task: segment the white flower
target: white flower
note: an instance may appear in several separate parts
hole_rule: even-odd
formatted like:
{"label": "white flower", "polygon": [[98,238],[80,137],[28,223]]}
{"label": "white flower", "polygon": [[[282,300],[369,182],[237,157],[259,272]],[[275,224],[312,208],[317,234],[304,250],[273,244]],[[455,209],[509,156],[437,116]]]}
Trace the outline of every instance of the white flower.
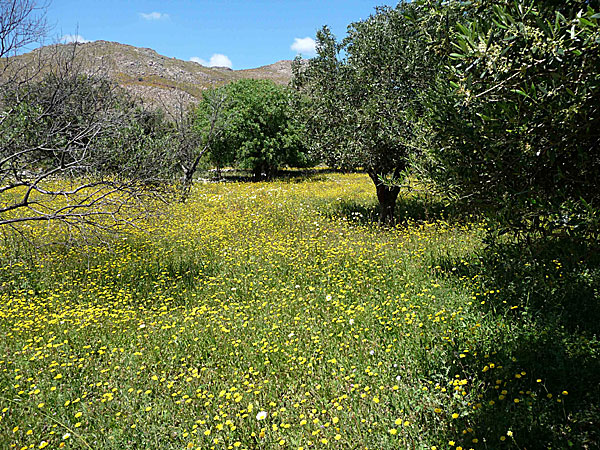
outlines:
{"label": "white flower", "polygon": [[261,411],[256,415],[256,419],[260,421],[265,419],[267,416],[267,412],[265,411]]}
{"label": "white flower", "polygon": [[372,349],[369,353],[371,354],[369,355],[374,355],[375,351],[373,350]]}
{"label": "white flower", "polygon": [[349,324],[352,325],[354,324],[354,319],[350,318],[352,319],[349,319]]}

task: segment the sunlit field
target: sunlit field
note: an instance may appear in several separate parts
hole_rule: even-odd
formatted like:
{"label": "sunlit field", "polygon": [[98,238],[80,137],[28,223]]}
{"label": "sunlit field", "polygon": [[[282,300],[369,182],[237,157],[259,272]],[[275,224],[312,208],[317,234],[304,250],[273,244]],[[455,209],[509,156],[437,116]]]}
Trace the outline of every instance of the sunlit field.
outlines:
{"label": "sunlit field", "polygon": [[[490,275],[482,261],[486,226],[477,220],[456,219],[427,204],[433,201],[405,191],[397,205],[402,221],[394,228],[380,228],[369,221],[375,209],[373,185],[365,175],[323,174],[307,180],[254,183],[198,184],[187,203],[172,206],[146,226],[118,236],[107,236],[102,244],[41,245],[65,230],[38,222],[28,230],[30,243],[6,233],[0,246],[0,448],[147,449],[443,449],[552,448],[595,448],[596,440],[599,345],[593,328],[566,326],[543,320],[526,296]],[[535,274],[557,289],[568,276],[559,258],[538,264]],[[595,284],[594,273],[581,283]]]}

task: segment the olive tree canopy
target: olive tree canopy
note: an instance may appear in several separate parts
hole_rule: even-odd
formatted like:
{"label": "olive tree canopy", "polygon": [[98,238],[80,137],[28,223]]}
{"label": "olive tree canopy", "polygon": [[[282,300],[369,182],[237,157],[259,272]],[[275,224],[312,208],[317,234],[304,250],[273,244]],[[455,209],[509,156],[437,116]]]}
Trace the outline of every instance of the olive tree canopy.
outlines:
{"label": "olive tree canopy", "polygon": [[399,190],[398,186],[383,182],[383,178],[390,177],[397,179],[419,153],[415,144],[417,125],[421,111],[421,95],[435,75],[440,59],[432,40],[440,44],[446,29],[442,14],[431,13],[424,5],[402,2],[395,8],[377,8],[376,13],[367,19],[349,25],[347,37],[339,43],[326,26],[317,33],[317,56],[306,62],[297,60],[294,66],[294,85],[307,97],[300,109],[305,122],[311,150],[333,167],[344,169],[363,168],[375,184],[381,209],[380,222],[393,222],[395,205]]}

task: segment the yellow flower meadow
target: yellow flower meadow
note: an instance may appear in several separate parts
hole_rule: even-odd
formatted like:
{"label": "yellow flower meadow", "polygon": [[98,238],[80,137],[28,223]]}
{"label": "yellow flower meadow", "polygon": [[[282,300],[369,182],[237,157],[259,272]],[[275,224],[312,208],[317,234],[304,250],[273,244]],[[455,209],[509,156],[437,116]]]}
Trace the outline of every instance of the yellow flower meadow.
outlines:
{"label": "yellow flower meadow", "polygon": [[[480,303],[499,293],[481,287],[475,274],[449,282],[436,262],[450,256],[455,266],[466,267],[465,254],[481,247],[486,225],[477,222],[460,224],[442,220],[409,220],[384,230],[367,221],[375,208],[372,183],[365,174],[319,174],[312,179],[258,183],[197,183],[187,202],[166,206],[135,229],[118,229],[123,233],[91,235],[77,245],[53,244],[71,236],[72,230],[59,224],[32,224],[26,233],[39,244],[31,258],[22,258],[22,248],[8,238],[0,242],[0,379],[1,399],[0,448],[143,448],[159,442],[167,447],[196,449],[265,448],[443,448],[442,443],[472,447],[484,441],[473,414],[484,407],[490,416],[500,403],[524,409],[530,401],[547,398],[543,383],[528,383],[520,367],[509,373],[501,365],[518,364],[493,354],[477,354],[476,343],[488,336]],[[405,208],[418,198],[418,189],[401,193]],[[446,369],[472,363],[471,373]]]}

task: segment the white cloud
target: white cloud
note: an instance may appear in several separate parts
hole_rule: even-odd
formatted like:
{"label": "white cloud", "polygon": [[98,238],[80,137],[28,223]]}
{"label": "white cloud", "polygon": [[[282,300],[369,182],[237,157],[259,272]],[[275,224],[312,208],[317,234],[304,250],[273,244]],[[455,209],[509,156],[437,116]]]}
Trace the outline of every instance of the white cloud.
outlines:
{"label": "white cloud", "polygon": [[223,67],[232,68],[232,61],[225,55],[216,53],[212,55],[209,61],[203,59],[198,57],[191,57],[189,60],[195,62],[204,66],[211,67]]}
{"label": "white cloud", "polygon": [[190,58],[190,61],[195,62],[202,65],[207,66],[208,64],[208,62],[198,57],[194,57],[196,56]]}
{"label": "white cloud", "polygon": [[210,59],[209,64],[210,67],[225,67],[232,68],[232,62],[226,55],[220,54],[213,54]]}
{"label": "white cloud", "polygon": [[295,38],[290,48],[298,54],[308,55],[307,56],[316,54],[316,44],[315,40],[309,37],[303,38]]}
{"label": "white cloud", "polygon": [[150,12],[152,13],[139,13],[139,14],[143,19],[148,20],[157,20],[166,19],[170,16],[168,14],[164,13],[154,12]]}
{"label": "white cloud", "polygon": [[74,42],[81,43],[86,43],[91,41],[87,40],[82,36],[78,34],[67,34],[62,36],[61,41],[61,42],[66,43],[76,43]]}

